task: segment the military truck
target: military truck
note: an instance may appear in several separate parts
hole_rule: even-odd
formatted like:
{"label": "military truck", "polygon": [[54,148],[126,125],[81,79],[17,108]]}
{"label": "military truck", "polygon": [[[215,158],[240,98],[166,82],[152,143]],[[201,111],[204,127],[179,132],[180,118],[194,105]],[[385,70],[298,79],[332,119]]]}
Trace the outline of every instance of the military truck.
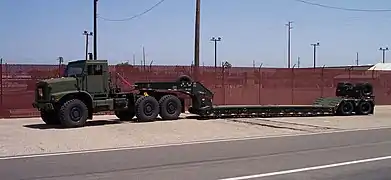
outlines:
{"label": "military truck", "polygon": [[186,75],[182,75],[172,82],[135,82],[135,91],[127,92],[123,92],[112,80],[109,72],[107,60],[77,60],[68,63],[63,77],[41,80],[36,83],[35,100],[32,106],[40,111],[42,120],[47,124],[58,125],[68,128],[84,126],[88,119],[92,119],[94,113],[105,111],[114,111],[115,115],[122,121],[136,120],[137,121],[151,121],[155,119],[159,116],[165,120],[173,120],[178,119],[180,114],[185,112],[185,98],[191,97],[191,105],[188,110],[202,118],[218,118],[227,117],[302,116],[327,115],[350,115],[357,114],[366,115],[374,113],[374,97],[372,93],[373,89],[362,91],[364,86],[358,86],[354,89],[354,93],[350,93],[341,94],[341,89],[349,89],[342,92],[353,92],[352,88],[348,88],[341,86],[337,91],[337,97],[321,97],[315,100],[314,105],[300,106],[289,105],[287,106],[276,105],[272,106],[264,105],[231,105],[217,106],[212,103],[214,93],[199,82],[193,81],[192,78]]}
{"label": "military truck", "polygon": [[165,119],[173,119],[178,118],[179,114],[184,111],[183,105],[185,101],[170,93],[156,93],[150,96],[144,92],[140,94],[129,92],[121,92],[121,89],[113,83],[109,73],[108,64],[107,60],[76,60],[68,63],[63,77],[41,80],[36,83],[35,100],[33,107],[39,110],[43,121],[47,124],[56,125],[62,124],[65,127],[80,127],[85,125],[87,119],[92,119],[94,113],[105,111],[114,111],[116,116],[121,120],[130,120],[136,115],[140,121],[148,121],[154,119],[159,115]]}

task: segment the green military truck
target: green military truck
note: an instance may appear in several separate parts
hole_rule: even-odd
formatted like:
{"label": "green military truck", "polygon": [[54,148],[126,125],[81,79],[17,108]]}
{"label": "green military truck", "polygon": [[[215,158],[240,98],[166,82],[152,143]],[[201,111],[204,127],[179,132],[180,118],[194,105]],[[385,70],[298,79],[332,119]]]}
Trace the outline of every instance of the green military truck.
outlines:
{"label": "green military truck", "polygon": [[341,85],[336,91],[337,97],[323,97],[316,99],[313,105],[299,106],[291,105],[285,106],[275,105],[271,106],[265,105],[227,105],[217,106],[212,103],[214,93],[199,82],[193,81],[189,76],[183,75],[176,80],[171,82],[139,82],[135,83],[135,92],[122,92],[118,86],[112,82],[108,67],[108,60],[79,60],[68,63],[63,77],[41,80],[36,84],[35,95],[35,101],[32,106],[40,111],[42,120],[47,124],[58,125],[68,128],[84,126],[88,119],[92,119],[94,113],[105,111],[114,111],[116,116],[122,121],[134,120],[139,121],[150,121],[155,119],[159,116],[165,120],[173,120],[178,119],[180,114],[185,112],[184,98],[191,97],[191,105],[188,109],[190,113],[198,115],[203,118],[243,117],[298,116],[333,115],[352,115],[356,114],[364,115],[373,114],[375,105],[374,101],[373,90],[370,84],[366,83],[365,86]]}
{"label": "green military truck", "polygon": [[132,120],[136,114],[137,120],[144,121],[154,120],[159,115],[165,119],[177,119],[180,113],[184,111],[184,100],[176,96],[175,93],[152,93],[153,96],[149,96],[146,92],[135,93],[129,92],[121,92],[120,88],[113,84],[110,77],[107,60],[76,60],[78,61],[69,62],[65,70],[64,77],[41,80],[36,84],[34,108],[37,108],[40,112],[42,120],[47,124],[56,125],[61,125],[65,127],[80,127],[85,125],[87,119],[92,119],[94,113],[105,111],[115,111],[115,115],[121,120]]}

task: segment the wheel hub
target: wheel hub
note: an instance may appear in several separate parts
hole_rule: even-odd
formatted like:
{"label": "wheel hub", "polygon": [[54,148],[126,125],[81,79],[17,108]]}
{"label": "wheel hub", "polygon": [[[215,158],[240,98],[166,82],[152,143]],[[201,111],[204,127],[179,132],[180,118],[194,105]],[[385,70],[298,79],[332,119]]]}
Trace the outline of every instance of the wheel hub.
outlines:
{"label": "wheel hub", "polygon": [[366,104],[363,104],[361,105],[362,111],[367,111],[371,108],[370,107],[369,105],[365,103]]}
{"label": "wheel hub", "polygon": [[167,105],[167,112],[171,114],[175,113],[175,112],[177,108],[176,103],[172,102],[169,102]]}
{"label": "wheel hub", "polygon": [[152,115],[154,108],[153,108],[151,103],[147,103],[145,104],[144,113],[149,116]]}
{"label": "wheel hub", "polygon": [[71,109],[70,114],[71,118],[73,121],[77,121],[80,120],[81,116],[81,112],[80,108],[75,107]]}

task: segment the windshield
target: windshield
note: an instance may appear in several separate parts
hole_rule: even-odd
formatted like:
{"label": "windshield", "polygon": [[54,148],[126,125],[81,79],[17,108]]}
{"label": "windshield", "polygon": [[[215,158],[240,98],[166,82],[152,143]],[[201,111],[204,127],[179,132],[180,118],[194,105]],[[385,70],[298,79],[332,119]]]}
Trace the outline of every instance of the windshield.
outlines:
{"label": "windshield", "polygon": [[71,63],[73,64],[68,64],[68,66],[66,67],[64,76],[67,77],[76,76],[80,76],[83,72],[84,68],[84,64],[78,63]]}

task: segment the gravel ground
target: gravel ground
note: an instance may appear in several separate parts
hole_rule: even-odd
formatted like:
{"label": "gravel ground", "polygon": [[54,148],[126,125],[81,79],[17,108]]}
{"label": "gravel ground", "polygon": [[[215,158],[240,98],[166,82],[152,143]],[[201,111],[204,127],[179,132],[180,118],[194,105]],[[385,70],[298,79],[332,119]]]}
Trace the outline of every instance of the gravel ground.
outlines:
{"label": "gravel ground", "polygon": [[348,117],[328,117],[306,118],[272,118],[262,119],[258,118],[203,120],[188,119],[184,118],[176,121],[160,121],[145,123],[118,122],[114,116],[98,116],[85,127],[73,129],[61,129],[45,126],[39,118],[17,119],[6,119],[0,120],[0,156],[7,156],[74,151],[111,148],[144,146],[177,143],[223,139],[276,136],[290,134],[294,134],[340,130],[385,127],[391,127],[391,121],[386,117],[390,114],[391,106],[378,106],[374,116]]}

